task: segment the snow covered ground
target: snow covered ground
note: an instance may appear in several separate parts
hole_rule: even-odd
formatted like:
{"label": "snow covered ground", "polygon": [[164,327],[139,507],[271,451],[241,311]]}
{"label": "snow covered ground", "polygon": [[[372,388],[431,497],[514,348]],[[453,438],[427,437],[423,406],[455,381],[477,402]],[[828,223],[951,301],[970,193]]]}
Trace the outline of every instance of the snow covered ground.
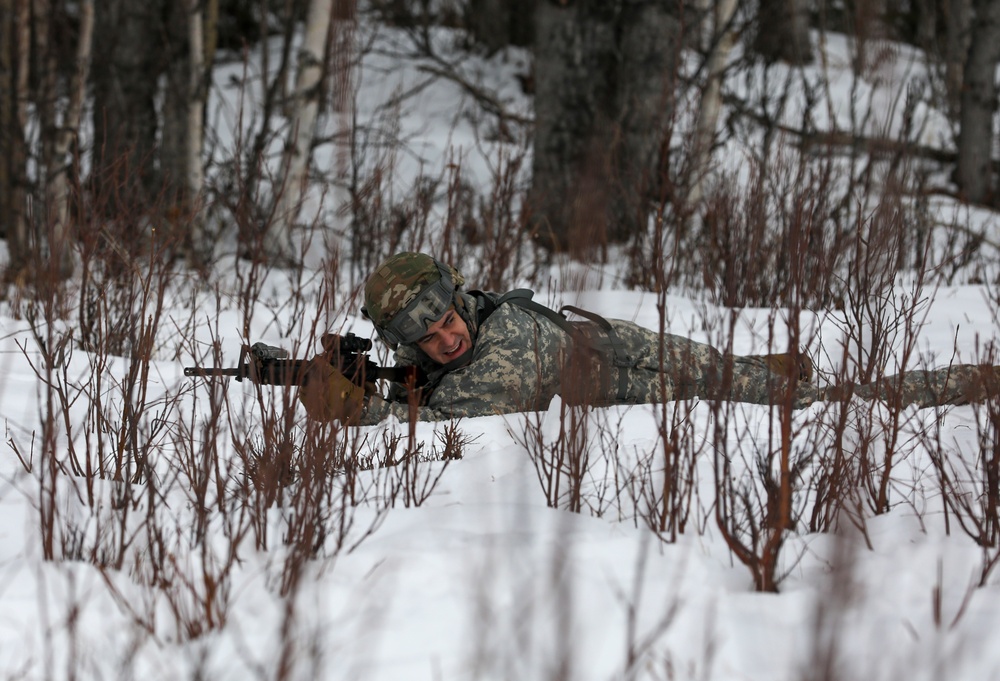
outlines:
{"label": "snow covered ground", "polygon": [[[333,315],[291,304],[294,278],[274,271],[260,289],[252,316],[240,307],[240,264],[221,256],[214,282],[192,298],[196,277],[173,279],[159,327],[137,442],[148,445],[147,482],[92,480],[69,468],[69,457],[115,459],[125,415],[127,360],[114,358],[94,383],[96,355],[78,348],[63,355],[55,385],[83,386],[46,444],[45,400],[52,397],[37,373],[43,351],[16,305],[0,307],[0,400],[9,448],[0,466],[0,673],[10,679],[130,678],[443,680],[468,679],[678,679],[778,681],[798,679],[1000,679],[1000,649],[990,642],[1000,621],[1000,577],[992,569],[1000,548],[978,546],[945,506],[935,457],[943,453],[958,478],[976,481],[980,455],[999,457],[996,408],[904,409],[888,472],[889,410],[850,404],[844,450],[862,446],[868,415],[876,416],[868,481],[887,479],[889,511],[875,514],[862,484],[836,532],[809,530],[821,459],[832,450],[839,405],[819,404],[795,414],[794,457],[814,456],[795,491],[796,527],[786,532],[778,559],[779,593],[757,593],[750,570],[730,550],[717,523],[719,484],[756,494],[762,488],[754,457],[778,447],[777,413],[754,405],[715,406],[702,401],[593,410],[582,449],[591,457],[578,514],[543,491],[544,457],[557,446],[563,412],[557,399],[547,412],[468,419],[460,423],[461,460],[438,461],[451,424],[418,423],[411,436],[427,461],[331,475],[322,500],[296,506],[294,483],[270,506],[254,507],[242,477],[247,458],[237,448],[263,439],[266,416],[296,408],[292,437],[304,437],[306,415],[282,389],[264,389],[262,403],[249,383],[228,383],[220,432],[211,431],[209,384],[183,377],[182,366],[208,361],[206,345],[218,341],[227,365],[235,363],[245,324],[252,339],[291,348],[307,342],[312,324],[371,336],[355,305]],[[920,310],[924,318],[908,368],[978,360],[1000,337],[996,292],[983,285],[961,284],[936,288]],[[413,153],[400,162],[403,178],[462,149],[473,174],[484,169],[470,125],[454,122],[460,94],[452,84],[429,87],[400,122]],[[677,419],[691,454],[689,516],[677,539],[650,530],[636,481],[663,482],[663,420]],[[552,269],[550,281],[561,301],[658,328],[657,295],[622,288],[613,262],[593,289],[561,290],[559,280],[580,280],[572,265]],[[668,330],[714,342],[728,312],[689,292],[670,292]],[[820,373],[836,370],[846,331],[839,311],[801,313]],[[731,328],[737,353],[767,352],[769,321],[783,338],[782,311],[744,309]],[[307,508],[319,509],[330,532],[290,582],[291,530]],[[405,69],[382,63],[359,78],[360,114],[392,94]],[[393,422],[344,434],[358,451],[383,454],[394,438],[409,439],[408,425]],[[938,214],[999,236],[994,216],[940,200]],[[516,55],[481,65],[484,78],[515,98],[511,77],[523,64]],[[866,87],[904,87],[914,56],[901,49],[896,77]],[[847,42],[830,38],[828,63],[846,65]],[[837,77],[830,82],[835,101],[843,103],[852,85]],[[35,326],[57,340],[75,321]],[[732,460],[731,480],[715,480],[719,455]],[[54,560],[44,560],[47,528],[52,528]],[[892,102],[893,90],[878,90],[869,101]],[[355,504],[337,496],[353,483]],[[103,403],[102,422],[89,406]],[[52,474],[52,459],[67,467]]]}

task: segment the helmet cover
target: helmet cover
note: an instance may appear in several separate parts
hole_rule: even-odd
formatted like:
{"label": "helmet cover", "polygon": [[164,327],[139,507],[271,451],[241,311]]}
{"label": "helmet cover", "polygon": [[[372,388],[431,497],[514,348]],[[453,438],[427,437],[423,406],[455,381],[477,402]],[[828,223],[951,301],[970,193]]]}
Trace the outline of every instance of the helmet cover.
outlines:
{"label": "helmet cover", "polygon": [[[464,284],[464,277],[456,270],[423,253],[403,252],[391,256],[381,263],[369,277],[365,286],[365,303],[362,311],[374,324],[381,334],[390,329],[397,315],[413,305],[430,288],[440,295],[439,289],[450,292]],[[412,332],[405,338],[389,333],[391,344],[414,341]],[[424,323],[436,321],[444,312],[439,303],[430,319],[424,318]],[[441,282],[446,275],[450,281]],[[436,286],[440,281],[442,285]]]}

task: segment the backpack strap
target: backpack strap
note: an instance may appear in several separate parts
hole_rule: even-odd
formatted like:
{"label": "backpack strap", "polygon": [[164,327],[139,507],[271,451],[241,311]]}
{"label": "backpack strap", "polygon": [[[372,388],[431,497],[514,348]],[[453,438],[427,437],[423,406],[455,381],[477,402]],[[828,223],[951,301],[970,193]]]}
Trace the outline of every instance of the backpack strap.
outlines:
{"label": "backpack strap", "polygon": [[627,372],[622,369],[636,366],[633,358],[625,352],[624,344],[614,328],[607,319],[595,313],[570,305],[565,305],[560,310],[560,314],[564,314],[565,310],[585,318],[595,325],[605,333],[611,348],[611,357],[613,365],[619,369],[618,393],[617,398],[619,402],[626,401],[628,384]]}
{"label": "backpack strap", "polygon": [[[596,314],[570,305],[563,306],[559,312],[532,300],[534,292],[523,288],[510,291],[501,296],[490,311],[491,313],[502,304],[511,303],[520,307],[537,313],[545,317],[561,328],[575,340],[582,335],[580,329],[566,318],[564,311],[569,311],[586,319],[597,326],[606,335],[611,351],[611,358],[614,366],[622,369],[635,366],[635,361],[624,351],[624,345],[614,328],[607,319]],[[619,370],[617,401],[622,402],[627,398],[628,379],[626,371]],[[587,339],[592,348],[602,355],[607,356],[606,347],[588,334]]]}

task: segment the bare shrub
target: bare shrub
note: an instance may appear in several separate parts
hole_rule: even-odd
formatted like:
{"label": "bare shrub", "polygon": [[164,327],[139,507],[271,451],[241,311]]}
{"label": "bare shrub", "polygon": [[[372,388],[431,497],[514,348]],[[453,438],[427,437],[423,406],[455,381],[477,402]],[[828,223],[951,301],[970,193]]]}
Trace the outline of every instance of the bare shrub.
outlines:
{"label": "bare shrub", "polygon": [[674,542],[688,529],[689,523],[696,520],[694,515],[699,480],[697,470],[697,463],[704,451],[706,440],[698,435],[694,427],[694,403],[687,400],[657,405],[656,413],[657,429],[657,444],[647,451],[636,451],[634,467],[623,467],[624,457],[618,456],[615,460],[619,465],[616,481],[631,504],[630,515],[636,523],[640,521],[663,541]]}
{"label": "bare shrub", "polygon": [[589,452],[587,448],[587,414],[585,408],[568,406],[560,400],[558,419],[559,427],[551,441],[546,443],[545,415],[539,411],[532,422],[526,423],[522,443],[527,449],[548,506],[552,508],[559,508],[579,513],[583,507],[583,485],[589,466]]}
{"label": "bare shrub", "polygon": [[573,404],[556,397],[547,412],[533,412],[526,414],[521,432],[516,432],[508,423],[508,431],[517,443],[525,448],[531,461],[548,507],[579,513],[586,511],[594,517],[602,517],[616,503],[620,507],[619,492],[613,479],[620,455],[619,446],[621,427],[610,423],[610,412],[594,408],[586,401],[580,404]]}
{"label": "bare shrub", "polygon": [[[884,402],[856,412],[857,456],[860,467],[860,479],[869,507],[877,514],[887,512],[890,506],[889,492],[894,464],[903,454],[904,407],[898,398],[903,378],[902,371],[897,374],[893,385],[886,369],[894,363],[901,368],[908,367],[915,355],[917,336],[927,305],[925,286],[926,271],[920,268],[914,272],[909,290],[898,293],[896,273],[902,244],[907,238],[904,218],[899,206],[888,201],[869,220],[858,224],[848,283],[843,330],[845,340],[838,383],[872,384],[877,394],[887,398]],[[876,437],[881,446],[872,447]]]}
{"label": "bare shrub", "polygon": [[398,493],[388,496],[393,507],[398,499],[407,508],[420,506],[431,497],[441,480],[450,463],[463,457],[464,448],[473,441],[460,430],[456,422],[448,422],[436,435],[437,443],[431,446],[428,451],[424,451],[424,443],[416,440],[412,427],[404,442],[402,434],[383,431],[381,445],[378,450],[379,466],[385,468],[386,483]]}
{"label": "bare shrub", "polygon": [[841,523],[845,521],[863,531],[865,520],[858,461],[871,459],[867,453],[872,446],[872,437],[858,437],[853,410],[869,408],[847,403],[833,403],[818,415],[810,434],[813,439],[812,447],[816,456],[809,482],[810,503],[805,526],[810,532],[828,532],[842,530]]}
{"label": "bare shrub", "polygon": [[481,195],[475,197],[476,204],[467,219],[462,225],[462,234],[466,242],[479,253],[478,262],[482,267],[480,272],[470,272],[483,290],[497,291],[508,290],[522,277],[534,278],[534,274],[525,272],[525,252],[528,217],[524,211],[518,211],[518,207],[524,206],[524,190],[523,175],[526,158],[526,150],[522,148],[514,150],[501,146],[490,168],[491,178],[490,184]]}
{"label": "bare shrub", "polygon": [[[788,222],[786,274],[782,279],[788,286],[783,295],[787,301],[787,309],[771,311],[766,324],[766,346],[769,351],[776,347],[787,353],[790,360],[784,372],[771,368],[770,383],[764,387],[769,395],[768,416],[761,425],[765,432],[756,431],[754,415],[744,418],[746,407],[728,401],[725,390],[709,405],[712,413],[710,439],[713,452],[714,500],[713,508],[716,524],[732,555],[750,570],[756,590],[777,591],[782,578],[781,555],[789,532],[797,527],[808,503],[809,491],[809,472],[816,459],[815,443],[809,441],[813,420],[808,412],[797,412],[800,357],[813,341],[801,320],[806,303],[815,294],[809,282],[829,275],[829,270],[815,271],[807,245],[810,220],[807,212],[794,212]],[[735,364],[732,358],[735,313],[728,324],[721,325],[716,345],[723,353],[721,388],[731,385],[735,378]],[[778,315],[784,320],[784,331],[779,332]]]}
{"label": "bare shrub", "polygon": [[[22,351],[39,380],[41,436],[38,449],[39,521],[44,557],[58,559],[56,548],[60,543],[76,557],[90,556],[102,564],[121,565],[133,530],[126,511],[139,497],[130,486],[144,482],[155,485],[151,458],[165,440],[168,423],[163,417],[177,397],[162,392],[153,362],[161,348],[158,333],[175,274],[171,264],[175,242],[155,229],[155,210],[140,214],[118,213],[114,220],[101,217],[121,205],[98,206],[79,227],[79,305],[75,322],[67,321],[66,292],[54,269],[37,271],[39,278],[34,287],[36,297],[28,302],[26,313],[35,347],[22,346]],[[76,489],[89,509],[99,505],[96,481],[112,480],[122,485],[112,506],[117,512],[98,521],[97,538],[80,532],[81,523],[71,516],[59,519],[57,500],[62,490]],[[109,556],[102,537],[118,535],[114,558]],[[78,542],[86,535],[98,543],[88,548]],[[111,531],[106,527],[110,520],[121,525]],[[11,447],[20,449],[12,437]]]}
{"label": "bare shrub", "polygon": [[794,445],[796,431],[793,427],[791,409],[779,406],[767,425],[767,436],[754,431],[751,422],[740,424],[732,403],[719,403],[713,407],[715,426],[713,436],[715,491],[715,519],[722,536],[733,555],[750,570],[757,591],[777,591],[782,577],[779,558],[789,531],[794,529],[800,517],[803,505],[803,476],[812,459],[812,451]]}
{"label": "bare shrub", "polygon": [[351,167],[346,186],[350,199],[338,213],[349,221],[352,277],[359,283],[385,258],[400,251],[424,251],[463,270],[467,280],[487,290],[503,290],[524,273],[526,237],[523,216],[517,210],[524,198],[523,174],[524,148],[513,151],[506,145],[501,147],[495,160],[487,159],[491,164],[489,184],[481,190],[473,188],[461,158],[450,158],[439,171],[429,169],[418,176],[407,191],[397,188],[399,141],[391,142],[379,139],[383,135],[392,140],[397,131],[399,112],[394,112],[395,117],[373,129],[358,129],[352,133]]}
{"label": "bare shrub", "polygon": [[[935,419],[930,430],[921,434],[921,441],[929,452],[937,478],[945,513],[946,527],[950,532],[952,518],[960,529],[984,549],[1000,546],[1000,405],[995,399],[982,404],[972,406],[975,425],[975,447],[970,456],[960,443],[946,444],[941,419]],[[991,567],[983,572],[983,582]],[[991,361],[988,356],[984,361],[985,366]]]}
{"label": "bare shrub", "polygon": [[817,167],[801,162],[791,168],[778,159],[773,159],[768,167],[751,161],[752,174],[749,187],[742,191],[733,189],[735,183],[723,181],[708,198],[700,231],[692,247],[698,256],[703,284],[717,303],[731,307],[799,304],[805,307],[827,307],[840,293],[833,264],[842,260],[847,246],[843,231],[828,220],[834,171],[829,160]]}

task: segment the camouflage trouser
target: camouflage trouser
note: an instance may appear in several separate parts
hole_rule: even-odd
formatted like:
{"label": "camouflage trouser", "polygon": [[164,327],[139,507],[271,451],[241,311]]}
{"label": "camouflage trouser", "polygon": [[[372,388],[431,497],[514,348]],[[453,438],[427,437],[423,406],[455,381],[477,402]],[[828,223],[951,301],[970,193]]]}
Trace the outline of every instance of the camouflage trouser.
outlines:
{"label": "camouflage trouser", "polygon": [[[626,369],[628,378],[628,401],[638,403],[700,398],[767,404],[774,402],[783,394],[790,379],[799,384],[799,367],[794,370],[794,377],[774,370],[786,366],[773,362],[773,356],[725,356],[712,346],[668,333],[661,336],[655,332],[635,325],[615,323],[615,327],[632,360],[632,366]],[[796,406],[804,406],[815,399],[814,395],[796,393]]]}
{"label": "camouflage trouser", "polygon": [[[1000,367],[971,365],[954,365],[932,370],[914,370],[896,375],[884,376],[871,383],[862,385],[846,384],[820,388],[808,382],[797,382],[793,390],[793,407],[803,408],[815,402],[843,400],[855,396],[865,400],[879,400],[898,407],[913,405],[923,408],[934,406],[971,404],[1000,396]],[[732,357],[733,379],[727,395],[724,391],[717,396],[732,400],[762,404],[774,402],[784,398],[788,374],[773,371],[787,356],[760,356],[756,357]]]}
{"label": "camouflage trouser", "polygon": [[803,408],[814,402],[843,399],[855,396],[865,399],[878,399],[901,406],[914,404],[923,407],[939,405],[960,405],[1000,396],[1000,366],[957,365],[933,370],[917,370],[884,377],[868,385],[847,384],[824,388],[817,387],[803,379],[809,377],[811,365],[788,355],[726,356],[711,346],[680,336],[665,334],[662,338],[662,356],[660,334],[637,326],[616,324],[616,331],[633,351],[634,366],[628,368],[629,402],[650,402],[695,398],[718,399],[767,405],[781,401],[792,382],[794,408]]}
{"label": "camouflage trouser", "polygon": [[883,377],[872,383],[864,385],[843,385],[825,389],[819,399],[844,399],[853,395],[869,400],[878,399],[897,406],[915,405],[922,407],[969,404],[1000,396],[1000,367],[972,365],[954,365],[932,370],[919,370]]}

